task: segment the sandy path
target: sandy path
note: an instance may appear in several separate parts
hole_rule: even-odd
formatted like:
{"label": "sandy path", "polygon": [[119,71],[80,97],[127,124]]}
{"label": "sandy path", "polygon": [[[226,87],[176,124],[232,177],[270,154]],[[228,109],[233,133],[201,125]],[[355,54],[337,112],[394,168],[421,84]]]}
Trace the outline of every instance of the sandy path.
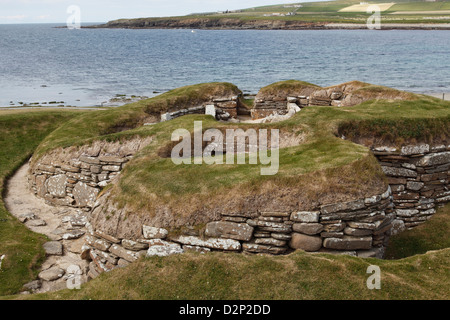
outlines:
{"label": "sandy path", "polygon": [[[76,233],[80,234],[87,232],[82,223],[87,222],[86,213],[74,208],[60,207],[56,207],[46,204],[45,200],[36,197],[29,188],[27,174],[30,165],[25,164],[10,178],[7,184],[7,192],[4,201],[9,212],[20,220],[24,220],[24,214],[32,218],[23,222],[27,227],[34,232],[46,235],[51,240],[62,244],[63,251],[62,255],[56,254],[47,254],[47,259],[44,263],[39,277],[38,286],[33,292],[42,292],[53,291],[67,288],[67,284],[68,268],[75,265],[79,267],[84,274],[80,277],[82,282],[87,281],[86,270],[88,263],[80,258],[81,247],[84,242],[84,235],[70,240],[62,239],[66,236]],[[62,276],[52,280],[48,280],[49,276],[42,273],[42,271],[59,270]]]}

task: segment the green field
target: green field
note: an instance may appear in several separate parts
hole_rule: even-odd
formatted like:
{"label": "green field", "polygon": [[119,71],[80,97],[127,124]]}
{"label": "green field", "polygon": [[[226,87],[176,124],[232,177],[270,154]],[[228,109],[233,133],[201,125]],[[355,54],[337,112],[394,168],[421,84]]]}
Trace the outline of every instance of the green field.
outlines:
{"label": "green field", "polygon": [[[250,8],[224,14],[209,14],[205,17],[217,18],[222,17],[236,17],[244,20],[257,19],[270,19],[294,21],[317,22],[342,23],[365,23],[369,15],[367,12],[340,12],[338,11],[355,4],[359,4],[361,1],[349,0],[338,0],[334,1],[297,3],[303,7],[299,8],[291,7],[286,8],[285,5],[274,5]],[[450,1],[429,2],[425,1],[386,1],[378,0],[368,2],[372,4],[392,2],[397,3],[387,10],[382,12],[382,21],[396,23],[436,23],[435,19],[428,19],[429,15],[443,17],[438,20],[439,23],[450,23],[450,6]],[[271,16],[275,13],[279,13],[287,16]],[[406,11],[406,13],[392,14],[394,13]],[[285,15],[289,13],[294,13],[294,15]],[[289,7],[295,4],[288,4]]]}
{"label": "green field", "polygon": [[[389,9],[390,12],[395,11],[425,11],[446,10],[450,10],[450,1],[429,2],[427,1],[404,1],[392,0],[394,1],[386,0],[377,0],[375,1],[367,1],[369,4],[386,3],[390,2],[397,3]],[[342,9],[361,2],[362,1],[348,0],[338,0],[334,1],[312,2],[297,3],[303,6],[296,11],[297,15],[303,12],[337,12]],[[242,10],[243,13],[273,13],[275,12],[286,13],[295,11],[298,8],[292,7],[286,8],[284,3],[283,5],[275,5],[258,7]],[[287,4],[289,7],[295,4]]]}

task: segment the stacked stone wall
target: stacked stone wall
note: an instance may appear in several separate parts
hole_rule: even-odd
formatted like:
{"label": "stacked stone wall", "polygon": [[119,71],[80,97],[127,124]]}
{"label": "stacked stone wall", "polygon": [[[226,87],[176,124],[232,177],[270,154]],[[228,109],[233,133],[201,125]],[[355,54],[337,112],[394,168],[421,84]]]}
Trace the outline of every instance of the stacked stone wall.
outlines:
{"label": "stacked stone wall", "polygon": [[197,231],[192,229],[188,232],[173,234],[167,229],[143,225],[140,234],[132,239],[120,239],[107,234],[99,229],[91,228],[81,256],[90,261],[90,276],[93,278],[104,272],[127,265],[144,256],[165,256],[189,251],[204,252],[217,251],[253,254],[286,254],[298,249],[313,252],[340,253],[363,257],[383,257],[385,248],[392,230],[395,214],[391,189],[387,189],[385,193],[349,202],[324,205],[312,211],[278,212],[261,212],[222,214],[221,220],[208,223],[203,230]]}
{"label": "stacked stone wall", "polygon": [[142,139],[137,138],[123,143],[117,142],[96,142],[90,146],[84,146],[79,148],[73,147],[62,150],[58,149],[44,156],[31,166],[29,177],[30,188],[37,196],[43,198],[51,205],[76,207],[89,211],[93,206],[102,188],[106,186],[119,175],[122,169],[135,153],[150,143],[151,138]]}
{"label": "stacked stone wall", "polygon": [[161,115],[161,121],[167,121],[179,117],[186,115],[193,114],[206,114],[214,116],[218,120],[228,120],[231,118],[236,119],[238,114],[238,109],[240,105],[239,96],[233,96],[229,97],[215,98],[210,101],[203,104],[199,106],[189,108],[181,109],[175,111],[167,112]]}
{"label": "stacked stone wall", "polygon": [[408,145],[401,148],[385,147],[381,147],[373,148],[373,152],[379,161],[391,187],[393,194],[393,202],[395,207],[396,215],[399,224],[404,223],[404,227],[409,229],[429,220],[436,211],[436,207],[443,205],[450,201],[450,188],[449,184],[450,176],[450,146],[443,145],[431,146],[428,144],[419,144],[417,145]]}

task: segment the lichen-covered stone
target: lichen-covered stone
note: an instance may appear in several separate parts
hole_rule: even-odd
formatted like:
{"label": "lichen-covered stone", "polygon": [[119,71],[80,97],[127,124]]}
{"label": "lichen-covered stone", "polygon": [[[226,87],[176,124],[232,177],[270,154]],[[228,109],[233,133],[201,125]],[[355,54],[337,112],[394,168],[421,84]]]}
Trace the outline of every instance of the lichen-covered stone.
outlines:
{"label": "lichen-covered stone", "polygon": [[115,244],[119,244],[121,241],[121,240],[106,233],[100,230],[95,230],[94,235],[97,237],[103,238],[103,239]]}
{"label": "lichen-covered stone", "polygon": [[419,214],[419,210],[415,209],[398,209],[396,210],[397,216],[404,217],[411,217],[415,215]]}
{"label": "lichen-covered stone", "polygon": [[237,240],[248,241],[252,238],[254,228],[245,223],[237,223],[225,221],[216,221],[207,224],[206,226],[205,235],[211,237],[221,238],[225,238]]}
{"label": "lichen-covered stone", "polygon": [[203,240],[198,237],[192,236],[178,236],[180,237],[175,237],[171,240],[186,245],[205,247],[212,249],[232,251],[238,251],[241,249],[241,245],[239,241],[234,240],[230,239],[212,238],[207,239]]}
{"label": "lichen-covered stone", "polygon": [[121,243],[124,248],[128,250],[137,251],[145,250],[148,249],[149,245],[146,243],[141,243],[131,240],[127,239],[123,239]]}
{"label": "lichen-covered stone", "polygon": [[52,267],[39,273],[39,278],[45,281],[52,281],[56,280],[60,278],[64,275],[65,271],[57,266],[53,266],[55,267]]}
{"label": "lichen-covered stone", "polygon": [[254,227],[258,227],[260,231],[274,232],[277,233],[289,233],[292,231],[292,227],[289,225],[282,223],[265,221],[257,220],[247,220],[247,224]]}
{"label": "lichen-covered stone", "polygon": [[404,155],[414,155],[428,153],[430,150],[430,146],[427,144],[420,144],[418,145],[411,145],[405,146],[401,148],[401,154]]}
{"label": "lichen-covered stone", "polygon": [[382,166],[382,169],[385,174],[389,176],[396,177],[400,177],[415,178],[419,175],[418,174],[416,171],[404,168]]}
{"label": "lichen-covered stone", "polygon": [[360,229],[375,230],[376,228],[376,224],[374,223],[366,222],[352,221],[348,221],[347,224],[350,227],[356,229]]}
{"label": "lichen-covered stone", "polygon": [[450,152],[444,152],[440,153],[436,153],[425,156],[420,160],[418,161],[417,165],[420,166],[434,166],[443,164],[448,163],[450,162]]}
{"label": "lichen-covered stone", "polygon": [[303,211],[299,212],[293,212],[290,217],[290,220],[295,222],[306,223],[314,223],[319,222],[320,212],[316,211],[311,212],[307,211]]}
{"label": "lichen-covered stone", "polygon": [[47,191],[51,196],[59,198],[62,198],[66,196],[66,192],[67,176],[63,174],[59,175],[58,175],[50,177],[47,181]]}
{"label": "lichen-covered stone", "polygon": [[175,254],[179,254],[184,252],[184,251],[180,245],[176,243],[173,243],[162,240],[155,240],[157,241],[152,244],[150,244],[149,248],[147,251],[146,256],[148,257],[155,256],[159,256],[163,257]]}
{"label": "lichen-covered stone", "polygon": [[133,262],[137,260],[141,255],[141,253],[128,250],[116,244],[114,244],[109,248],[109,252],[110,252],[121,258],[122,258],[130,262]]}
{"label": "lichen-covered stone", "polygon": [[73,196],[75,200],[76,205],[80,207],[93,207],[99,193],[99,189],[92,187],[91,187],[85,183],[81,182],[78,182],[75,186],[73,190]]}
{"label": "lichen-covered stone", "polygon": [[333,204],[325,205],[321,207],[321,213],[324,214],[330,214],[345,211],[353,211],[363,209],[365,208],[364,198],[359,200],[342,203],[337,203]]}
{"label": "lichen-covered stone", "polygon": [[143,226],[143,237],[146,239],[164,239],[167,237],[168,233],[168,232],[166,229],[162,228],[158,228],[150,226],[144,225]]}
{"label": "lichen-covered stone", "polygon": [[344,230],[344,234],[352,236],[359,236],[357,237],[367,236],[373,234],[373,232],[372,230],[362,229],[347,227]]}
{"label": "lichen-covered stone", "polygon": [[417,191],[421,190],[424,186],[425,184],[422,182],[408,181],[406,187],[410,190]]}

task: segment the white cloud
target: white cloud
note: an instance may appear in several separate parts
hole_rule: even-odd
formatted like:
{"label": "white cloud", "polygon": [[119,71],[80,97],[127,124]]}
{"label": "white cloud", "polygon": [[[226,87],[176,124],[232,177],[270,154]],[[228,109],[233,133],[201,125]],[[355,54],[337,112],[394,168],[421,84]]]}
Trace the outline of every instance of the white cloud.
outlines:
{"label": "white cloud", "polygon": [[23,20],[28,17],[25,15],[13,15],[9,16],[0,16],[0,20],[14,21],[19,20]]}

